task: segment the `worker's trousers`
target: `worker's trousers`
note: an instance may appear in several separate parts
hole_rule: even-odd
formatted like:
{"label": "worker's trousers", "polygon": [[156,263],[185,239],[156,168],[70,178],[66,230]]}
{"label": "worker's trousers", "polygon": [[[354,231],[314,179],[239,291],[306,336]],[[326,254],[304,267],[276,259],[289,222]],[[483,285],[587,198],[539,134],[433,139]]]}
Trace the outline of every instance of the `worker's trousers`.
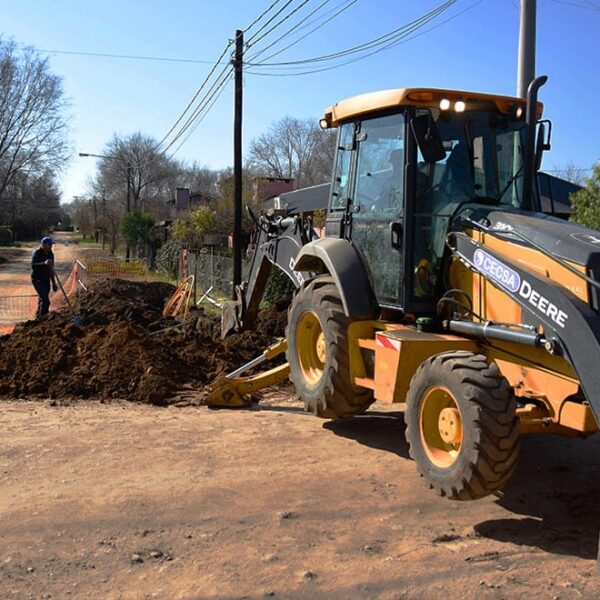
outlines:
{"label": "worker's trousers", "polygon": [[43,315],[48,314],[50,305],[50,300],[49,296],[50,292],[50,282],[45,282],[38,279],[32,279],[32,283],[39,297],[38,302],[38,306],[36,314],[36,318],[40,319],[39,318]]}

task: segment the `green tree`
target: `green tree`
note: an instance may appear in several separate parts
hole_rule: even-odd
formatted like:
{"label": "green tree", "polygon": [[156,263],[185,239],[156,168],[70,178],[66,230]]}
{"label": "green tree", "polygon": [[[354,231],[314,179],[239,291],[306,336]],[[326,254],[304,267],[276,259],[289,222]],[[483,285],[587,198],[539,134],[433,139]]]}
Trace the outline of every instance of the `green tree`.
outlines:
{"label": "green tree", "polygon": [[188,211],[184,218],[176,220],[173,224],[171,230],[173,237],[183,244],[183,246],[190,248],[195,248],[201,245],[203,236],[207,234],[218,233],[220,229],[216,213],[210,207],[202,206],[195,209]]}
{"label": "green tree", "polygon": [[134,209],[131,213],[125,215],[121,222],[121,232],[130,247],[135,248],[135,247],[144,246],[146,251],[145,253],[148,257],[149,265],[152,268],[154,260],[154,255],[159,243],[158,237],[154,228],[155,222],[154,218],[150,213],[145,213],[138,209]]}
{"label": "green tree", "polygon": [[594,166],[593,173],[586,181],[583,189],[570,196],[571,201],[576,213],[574,220],[583,225],[593,229],[600,230],[600,161]]}

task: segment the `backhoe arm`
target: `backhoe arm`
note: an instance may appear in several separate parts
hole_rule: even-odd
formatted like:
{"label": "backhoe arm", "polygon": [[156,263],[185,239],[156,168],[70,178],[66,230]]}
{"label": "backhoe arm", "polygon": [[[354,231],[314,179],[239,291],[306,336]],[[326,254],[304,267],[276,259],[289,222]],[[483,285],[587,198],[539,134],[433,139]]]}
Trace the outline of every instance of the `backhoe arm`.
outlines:
{"label": "backhoe arm", "polygon": [[271,269],[274,265],[285,273],[297,288],[311,274],[294,271],[295,260],[302,246],[318,237],[314,230],[310,219],[300,216],[290,216],[256,215],[248,208],[249,213],[256,225],[255,241],[251,246],[252,252],[251,264],[247,279],[236,288],[236,300],[224,303],[222,312],[221,329],[222,338],[232,331],[251,328],[254,324]]}

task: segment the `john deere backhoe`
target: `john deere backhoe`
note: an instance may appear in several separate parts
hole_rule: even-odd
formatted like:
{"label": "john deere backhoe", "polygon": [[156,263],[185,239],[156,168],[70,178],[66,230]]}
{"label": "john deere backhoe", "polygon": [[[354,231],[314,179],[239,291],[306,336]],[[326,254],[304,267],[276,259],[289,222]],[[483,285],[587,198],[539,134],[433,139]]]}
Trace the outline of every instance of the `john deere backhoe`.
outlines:
{"label": "john deere backhoe", "polygon": [[527,99],[436,89],[400,89],[367,94],[341,101],[326,110],[321,126],[338,129],[338,141],[324,238],[317,238],[306,217],[257,217],[259,236],[249,280],[238,290],[238,301],[230,306],[225,326],[251,327],[271,263],[285,270],[298,288],[289,309],[285,342],[288,364],[276,368],[267,379],[229,377],[232,388],[249,391],[288,374],[308,410],[324,418],[341,418],[362,413],[375,401],[405,404],[406,436],[418,471],[440,495],[462,500],[480,498],[501,488],[513,473],[518,456],[520,435],[533,432],[585,436],[597,431],[600,413],[600,233],[542,214],[535,182],[542,151],[549,146],[549,122],[541,122],[542,107],[536,100],[545,76],[531,83]]}

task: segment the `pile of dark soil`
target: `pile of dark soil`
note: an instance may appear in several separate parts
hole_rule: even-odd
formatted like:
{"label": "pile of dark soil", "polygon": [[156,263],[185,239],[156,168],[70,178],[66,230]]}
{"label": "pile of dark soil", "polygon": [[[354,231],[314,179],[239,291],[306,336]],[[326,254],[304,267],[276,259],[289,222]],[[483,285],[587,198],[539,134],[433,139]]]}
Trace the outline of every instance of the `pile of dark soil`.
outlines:
{"label": "pile of dark soil", "polygon": [[200,311],[193,311],[181,330],[162,330],[177,323],[173,318],[162,318],[163,303],[173,294],[174,286],[157,282],[135,282],[115,279],[98,282],[87,294],[80,297],[76,309],[83,321],[82,327],[75,325],[71,314],[64,310],[56,311],[39,321],[31,321],[18,325],[12,334],[0,337],[0,396],[15,398],[52,398],[56,399],[89,398],[106,399],[115,398],[165,405],[185,383],[201,389],[220,373],[233,370],[256,356],[277,337],[284,334],[286,310],[274,307],[262,312],[255,329],[220,340],[219,318],[206,316]]}

